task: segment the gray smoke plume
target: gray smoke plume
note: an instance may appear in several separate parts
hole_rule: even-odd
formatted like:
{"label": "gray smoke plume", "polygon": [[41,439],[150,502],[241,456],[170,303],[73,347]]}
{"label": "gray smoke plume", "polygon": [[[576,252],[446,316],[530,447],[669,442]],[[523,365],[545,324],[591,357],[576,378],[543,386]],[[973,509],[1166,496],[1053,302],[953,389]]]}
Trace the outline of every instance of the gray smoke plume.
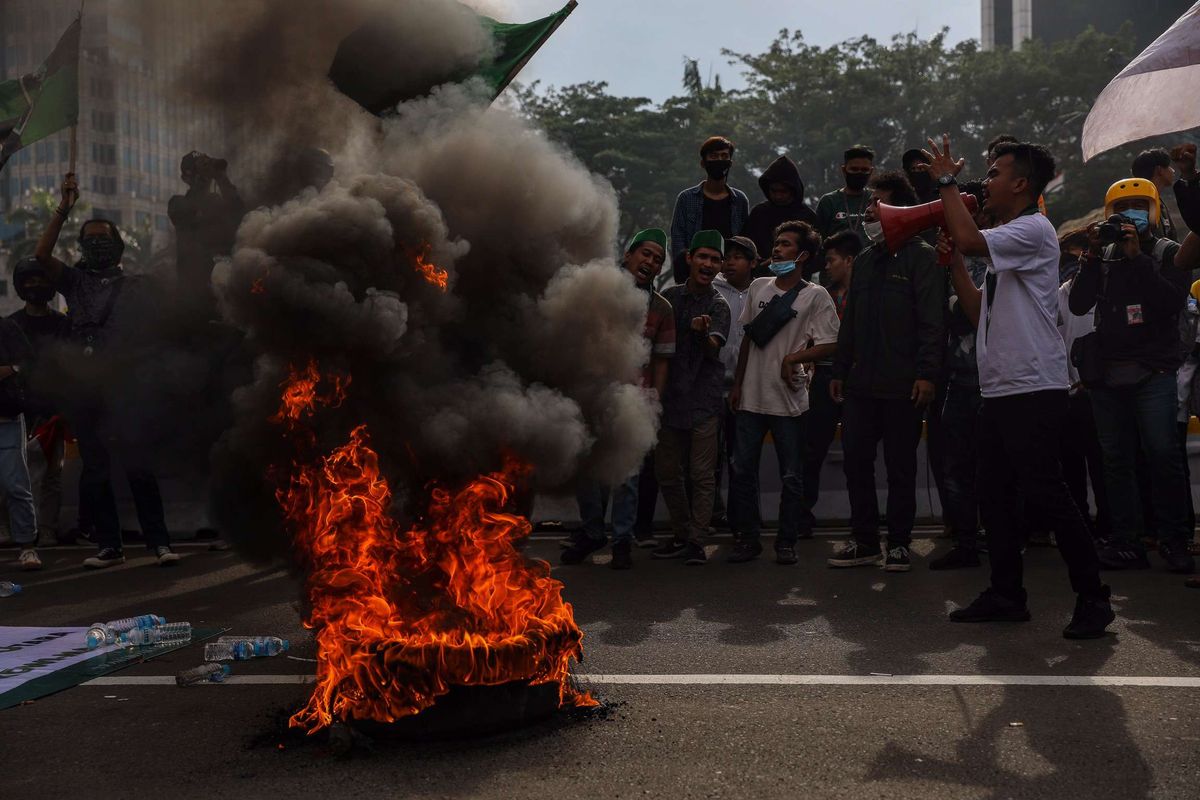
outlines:
{"label": "gray smoke plume", "polygon": [[[521,118],[489,106],[479,86],[443,86],[382,121],[346,104],[321,71],[347,30],[379,4],[362,0],[338,6],[346,18],[330,22],[323,3],[251,2],[250,21],[221,31],[220,58],[194,93],[219,103],[236,127],[280,149],[318,145],[334,154],[335,180],[246,216],[232,258],[219,265],[214,278],[223,319],[243,332],[254,358],[254,380],[233,392],[235,423],[221,438],[213,454],[215,510],[225,528],[252,554],[276,554],[284,544],[274,492],[295,450],[270,419],[280,407],[280,388],[290,371],[314,360],[323,372],[351,376],[346,402],[315,417],[316,452],[344,443],[351,427],[365,423],[398,498],[417,502],[429,479],[457,482],[500,467],[509,455],[531,465],[533,487],[562,490],[583,479],[617,480],[634,473],[656,436],[657,405],[635,382],[648,353],[641,331],[648,299],[612,260],[618,218],[613,190]],[[414,85],[445,67],[433,55],[454,59],[479,51],[478,26],[464,24],[462,7],[448,0],[389,4],[412,22],[414,52],[408,60]],[[419,275],[419,262],[430,262],[449,275],[445,293]],[[246,73],[262,63],[270,66],[247,81]],[[276,25],[301,19],[283,35]],[[217,86],[237,88],[227,94],[207,92]]]}

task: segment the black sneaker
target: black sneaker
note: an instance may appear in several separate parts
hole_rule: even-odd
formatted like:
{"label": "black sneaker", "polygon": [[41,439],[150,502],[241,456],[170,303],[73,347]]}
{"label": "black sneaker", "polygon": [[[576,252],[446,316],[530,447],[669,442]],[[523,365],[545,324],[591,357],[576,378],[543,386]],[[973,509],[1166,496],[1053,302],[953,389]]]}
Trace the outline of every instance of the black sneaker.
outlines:
{"label": "black sneaker", "polygon": [[730,524],[726,514],[722,513],[723,514],[714,514],[711,520],[711,527],[715,529],[726,530],[730,529]]}
{"label": "black sneaker", "polygon": [[125,559],[121,550],[113,548],[101,548],[97,554],[84,560],[83,566],[92,569],[101,569],[124,563]]}
{"label": "black sneaker", "polygon": [[634,541],[637,547],[642,548],[657,548],[660,544],[652,532],[639,534],[635,532],[634,537]]}
{"label": "black sneaker", "polygon": [[672,539],[667,542],[660,545],[651,552],[651,557],[658,559],[672,559],[682,557],[688,550],[688,543],[676,539]]}
{"label": "black sneaker", "polygon": [[941,556],[930,561],[928,566],[932,570],[947,570],[979,567],[981,564],[978,553],[974,550],[967,549],[956,546]]}
{"label": "black sneaker", "polygon": [[732,551],[726,559],[727,563],[744,563],[755,559],[761,554],[763,549],[761,543],[756,540],[743,540],[735,543]]}
{"label": "black sneaker", "polygon": [[624,540],[616,542],[612,546],[612,558],[609,566],[613,569],[618,570],[624,570],[631,569],[633,565],[631,554],[632,547],[630,540]]}
{"label": "black sneaker", "polygon": [[799,562],[794,546],[790,545],[777,545],[775,549],[776,558],[775,560],[777,565],[793,565]]}
{"label": "black sneaker", "polygon": [[966,623],[991,622],[1022,622],[1031,620],[1031,616],[1025,604],[1016,602],[997,593],[990,588],[983,591],[969,606],[950,612],[950,621]]}
{"label": "black sneaker", "polygon": [[1101,568],[1108,569],[1148,569],[1150,565],[1144,550],[1139,544],[1111,541],[1101,543],[1097,550],[1097,555]]}
{"label": "black sneaker", "polygon": [[601,539],[593,539],[582,535],[573,538],[569,546],[564,549],[560,555],[560,562],[564,565],[573,565],[580,564],[592,554],[605,546],[605,541]]}
{"label": "black sneaker", "polygon": [[685,545],[683,556],[683,564],[690,566],[703,565],[707,563],[707,555],[703,547],[698,544],[690,542]]}
{"label": "black sneaker", "polygon": [[1110,590],[1106,586],[1103,595],[1098,597],[1078,596],[1072,619],[1063,631],[1064,639],[1093,639],[1105,636],[1107,626],[1116,619],[1109,600]]}
{"label": "black sneaker", "polygon": [[911,570],[911,564],[909,549],[907,546],[896,546],[887,551],[883,565],[884,570],[890,572],[906,572]]}
{"label": "black sneaker", "polygon": [[877,543],[870,545],[864,545],[852,539],[836,551],[833,556],[826,560],[830,567],[844,568],[879,564],[883,556],[881,546]]}
{"label": "black sneaker", "polygon": [[1158,546],[1158,552],[1165,562],[1168,572],[1179,574],[1191,574],[1195,572],[1195,560],[1189,551],[1188,542],[1179,542],[1161,541]]}

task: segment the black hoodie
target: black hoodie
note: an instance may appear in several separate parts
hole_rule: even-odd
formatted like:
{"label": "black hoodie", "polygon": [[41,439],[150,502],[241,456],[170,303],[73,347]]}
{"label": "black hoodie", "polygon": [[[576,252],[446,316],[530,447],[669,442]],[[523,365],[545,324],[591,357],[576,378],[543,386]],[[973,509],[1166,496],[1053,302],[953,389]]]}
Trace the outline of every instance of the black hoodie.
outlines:
{"label": "black hoodie", "polygon": [[771,183],[783,183],[792,187],[795,192],[795,199],[791,204],[784,206],[775,206],[767,198],[752,209],[742,234],[753,240],[761,258],[769,261],[774,242],[774,231],[782,223],[792,221],[804,221],[816,226],[817,220],[816,213],[804,203],[805,187],[795,163],[787,156],[780,156],[764,172],[758,181],[765,198],[769,197],[768,190]]}

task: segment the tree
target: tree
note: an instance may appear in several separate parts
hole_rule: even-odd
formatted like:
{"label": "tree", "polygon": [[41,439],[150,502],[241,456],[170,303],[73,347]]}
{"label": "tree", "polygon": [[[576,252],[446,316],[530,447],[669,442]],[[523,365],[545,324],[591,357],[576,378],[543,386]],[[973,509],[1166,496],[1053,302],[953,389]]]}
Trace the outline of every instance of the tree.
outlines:
{"label": "tree", "polygon": [[875,148],[881,166],[898,169],[901,154],[910,147],[924,146],[927,137],[950,133],[957,154],[967,157],[967,177],[983,177],[985,143],[1001,132],[1048,145],[1065,177],[1064,188],[1046,199],[1055,221],[1081,216],[1101,204],[1108,184],[1127,175],[1133,155],[1148,144],[1120,149],[1083,164],[1079,144],[1084,119],[1098,93],[1132,56],[1133,40],[1129,26],[1116,36],[1088,30],[1073,39],[1048,45],[1030,41],[1020,50],[982,51],[975,40],[948,46],[944,30],[925,40],[914,34],[895,36],[886,44],[865,36],[825,48],[808,44],[801,33],[783,30],[764,53],[725,53],[742,70],[747,88],[735,91],[704,85],[696,62],[685,62],[683,93],[656,106],[647,99],[612,96],[604,83],[589,83],[541,92],[536,84],[518,91],[518,106],[591,169],[611,180],[620,200],[622,236],[639,227],[668,225],[676,194],[701,180],[697,147],[709,134],[728,134],[739,146],[731,183],[757,198],[756,175],[781,153],[794,158],[806,182],[808,202],[841,185],[842,151],[859,142]]}
{"label": "tree", "polygon": [[[21,259],[33,255],[42,232],[47,228],[59,202],[58,194],[45,190],[35,190],[31,194],[27,205],[15,208],[6,215],[7,223],[23,225],[23,233],[8,242],[8,269],[10,274]],[[65,263],[73,263],[79,259],[77,244],[79,226],[86,220],[90,206],[83,201],[75,205],[60,234],[54,255]]]}

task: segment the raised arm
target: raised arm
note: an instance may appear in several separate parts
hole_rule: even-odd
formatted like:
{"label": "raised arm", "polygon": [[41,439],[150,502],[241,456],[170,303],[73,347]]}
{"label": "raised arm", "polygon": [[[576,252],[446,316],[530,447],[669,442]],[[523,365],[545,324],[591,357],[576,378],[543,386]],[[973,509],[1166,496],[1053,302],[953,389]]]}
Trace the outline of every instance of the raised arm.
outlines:
{"label": "raised arm", "polygon": [[53,255],[62,228],[79,197],[78,185],[74,173],[67,173],[62,185],[60,203],[51,216],[50,222],[38,241],[34,255],[46,271],[52,283],[57,286],[65,265]]}
{"label": "raised arm", "polygon": [[[953,184],[940,186],[940,198],[944,203],[945,226],[956,247],[965,255],[986,257],[990,255],[987,243],[962,199],[959,187]],[[940,150],[932,139],[928,139],[929,149],[925,153],[931,161],[928,171],[936,180],[945,175],[958,176],[966,162],[962,159],[954,160],[951,154],[949,136],[944,134]]]}

